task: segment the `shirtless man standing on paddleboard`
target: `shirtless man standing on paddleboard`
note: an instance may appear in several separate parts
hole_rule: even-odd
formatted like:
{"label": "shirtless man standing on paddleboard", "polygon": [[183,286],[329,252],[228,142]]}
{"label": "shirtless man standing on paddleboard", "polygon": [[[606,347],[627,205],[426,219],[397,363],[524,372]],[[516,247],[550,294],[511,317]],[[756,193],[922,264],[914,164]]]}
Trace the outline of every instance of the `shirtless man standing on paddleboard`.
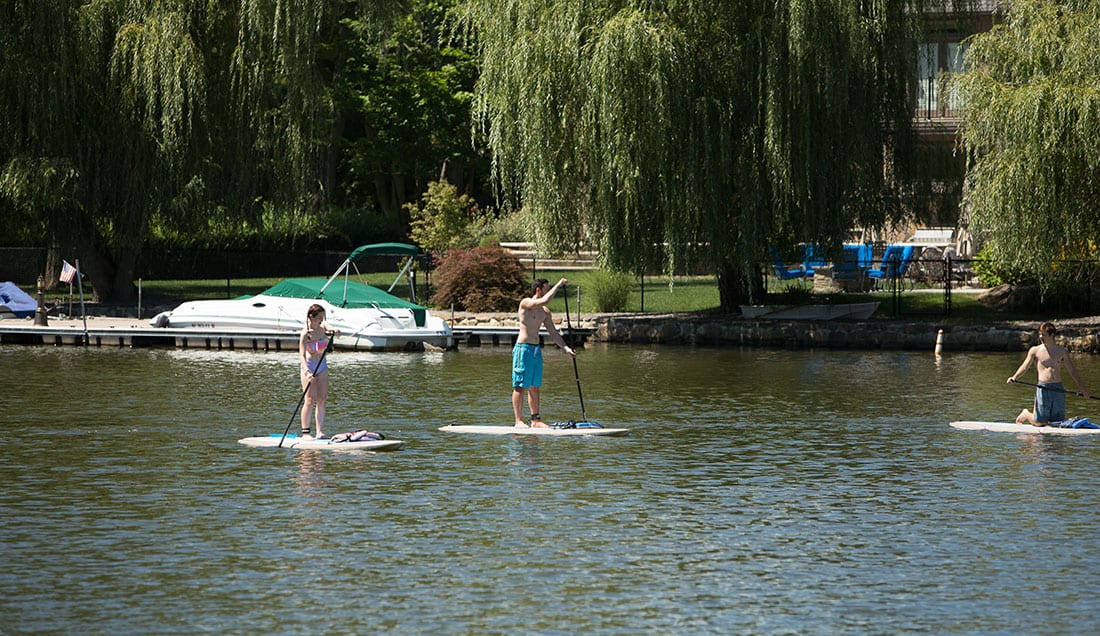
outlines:
{"label": "shirtless man standing on paddleboard", "polygon": [[569,355],[575,356],[576,352],[568,346],[554,325],[547,305],[559,288],[567,282],[563,277],[551,289],[546,279],[539,278],[532,282],[532,295],[521,300],[518,311],[519,329],[517,340],[513,350],[512,377],[513,390],[512,399],[516,427],[528,427],[522,416],[523,397],[526,392],[531,413],[531,427],[546,427],[539,414],[539,402],[543,367],[540,340],[540,327],[545,327],[552,340]]}
{"label": "shirtless man standing on paddleboard", "polygon": [[1088,400],[1091,394],[1085,387],[1065,348],[1055,344],[1056,326],[1050,322],[1043,322],[1039,328],[1039,344],[1030,348],[1023,362],[1013,375],[1008,378],[1007,383],[1014,383],[1030,366],[1034,361],[1038,374],[1038,387],[1035,392],[1034,413],[1024,408],[1016,419],[1016,423],[1021,424],[1028,423],[1039,426],[1065,419],[1065,391],[1062,383],[1061,370],[1063,364],[1078,386],[1083,397]]}

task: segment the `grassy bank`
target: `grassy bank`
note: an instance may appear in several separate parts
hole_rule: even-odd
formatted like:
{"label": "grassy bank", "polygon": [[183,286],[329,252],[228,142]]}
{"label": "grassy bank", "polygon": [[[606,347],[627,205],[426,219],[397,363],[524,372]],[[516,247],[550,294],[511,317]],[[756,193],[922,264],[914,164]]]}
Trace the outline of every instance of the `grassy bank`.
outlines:
{"label": "grassy bank", "polygon": [[[995,322],[1009,320],[1034,320],[1072,316],[1059,316],[1001,312],[990,309],[977,301],[977,294],[956,292],[952,296],[950,315],[946,314],[943,290],[912,290],[901,293],[896,301],[888,292],[813,294],[804,289],[785,291],[787,287],[775,286],[765,299],[764,304],[838,303],[877,301],[881,304],[874,317],[886,319],[929,320],[946,323]],[[688,277],[646,277],[644,286],[636,284],[628,297],[626,311],[647,313],[716,312],[719,307],[718,289],[712,276]],[[187,300],[222,299],[257,294],[279,282],[281,278],[249,278],[224,280],[146,280],[141,283],[143,307],[170,306]],[[594,312],[595,303],[589,292],[588,271],[539,271],[538,276],[555,281],[562,277],[569,279],[569,307],[572,314]],[[394,280],[395,272],[364,274],[363,281],[382,289],[388,289]],[[402,279],[391,292],[402,298],[409,298],[408,285]],[[47,303],[68,302],[68,293],[54,292],[47,294]],[[564,312],[565,300],[559,295],[549,304],[553,312]],[[424,302],[424,281],[418,280],[419,301]]]}

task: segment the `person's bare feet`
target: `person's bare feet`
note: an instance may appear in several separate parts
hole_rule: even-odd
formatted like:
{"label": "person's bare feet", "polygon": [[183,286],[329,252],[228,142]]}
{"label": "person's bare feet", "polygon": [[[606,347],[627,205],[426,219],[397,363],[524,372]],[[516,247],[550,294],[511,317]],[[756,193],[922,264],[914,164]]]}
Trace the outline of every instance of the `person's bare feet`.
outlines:
{"label": "person's bare feet", "polygon": [[514,424],[515,428],[527,428],[529,427],[527,423],[522,420],[516,420]]}

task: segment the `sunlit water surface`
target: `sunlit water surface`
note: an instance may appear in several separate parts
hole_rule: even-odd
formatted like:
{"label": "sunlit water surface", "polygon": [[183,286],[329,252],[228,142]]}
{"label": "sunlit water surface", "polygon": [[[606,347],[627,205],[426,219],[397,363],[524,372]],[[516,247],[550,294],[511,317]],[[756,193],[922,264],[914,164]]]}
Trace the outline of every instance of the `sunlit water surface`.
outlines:
{"label": "sunlit water surface", "polygon": [[[1,633],[337,633],[442,634],[1017,633],[1084,634],[1100,630],[1099,436],[1067,438],[953,431],[950,419],[1009,419],[1031,399],[1029,389],[1004,385],[1020,354],[947,354],[938,363],[930,353],[711,349],[595,346],[582,351],[577,363],[588,419],[633,429],[629,437],[540,439],[448,434],[436,430],[444,424],[507,424],[510,420],[509,350],[498,347],[420,354],[334,353],[328,433],[367,427],[409,442],[404,451],[374,454],[243,447],[237,438],[285,430],[299,397],[295,354],[149,349],[0,347],[8,441],[0,458]],[[543,410],[546,419],[580,419],[578,384],[568,357],[548,348]],[[1084,357],[1077,362],[1094,389],[1100,389],[1100,360]],[[1086,414],[1094,404],[1071,398],[1071,414]]]}

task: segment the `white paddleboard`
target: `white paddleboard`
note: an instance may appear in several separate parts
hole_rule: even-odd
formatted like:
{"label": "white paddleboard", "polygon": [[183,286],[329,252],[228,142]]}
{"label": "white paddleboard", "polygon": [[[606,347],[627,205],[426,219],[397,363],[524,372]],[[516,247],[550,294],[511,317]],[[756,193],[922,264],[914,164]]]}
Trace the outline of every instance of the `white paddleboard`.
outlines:
{"label": "white paddleboard", "polygon": [[1012,422],[955,421],[948,424],[953,428],[964,430],[982,430],[996,432],[1008,432],[1032,434],[1081,435],[1091,435],[1100,434],[1100,429],[1082,428],[1063,428],[1047,426],[1036,426],[1028,424],[1019,424]]}
{"label": "white paddleboard", "polygon": [[[301,439],[292,434],[286,436],[282,443],[283,448],[319,450],[358,450],[381,451],[397,450],[406,445],[404,441],[391,439],[359,441],[334,442],[329,439]],[[259,436],[243,438],[237,441],[242,445],[257,447],[277,447],[283,437],[281,434],[271,434],[266,436]]]}
{"label": "white paddleboard", "polygon": [[491,425],[449,425],[438,428],[441,431],[463,433],[469,433],[499,435],[525,435],[548,436],[621,436],[629,433],[629,429],[623,428],[614,428],[592,427],[564,428],[524,427]]}

